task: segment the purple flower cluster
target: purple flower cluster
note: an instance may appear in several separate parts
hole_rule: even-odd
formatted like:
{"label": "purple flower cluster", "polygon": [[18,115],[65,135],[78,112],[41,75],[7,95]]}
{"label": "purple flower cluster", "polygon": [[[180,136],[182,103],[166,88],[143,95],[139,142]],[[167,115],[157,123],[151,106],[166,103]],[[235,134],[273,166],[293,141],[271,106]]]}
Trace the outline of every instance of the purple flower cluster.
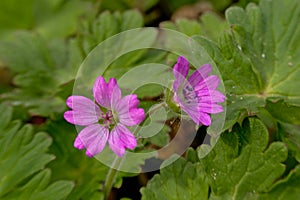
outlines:
{"label": "purple flower cluster", "polygon": [[[81,126],[85,126],[80,132],[74,142],[74,147],[81,150],[85,148],[87,156],[92,157],[102,151],[108,141],[109,146],[114,153],[121,158],[125,153],[126,149],[133,149],[138,145],[135,137],[126,126],[133,126],[137,125],[143,121],[145,117],[144,109],[138,108],[139,101],[135,94],[128,95],[122,98],[121,91],[115,79],[111,78],[107,84],[104,78],[99,76],[94,84],[93,91],[94,101],[82,96],[71,96],[65,101],[71,110],[64,112],[64,118],[70,123]],[[175,78],[173,85],[173,92],[172,101],[186,113],[187,113],[196,124],[209,126],[211,123],[211,118],[209,114],[215,114],[223,111],[223,107],[217,103],[225,101],[225,96],[217,90],[220,80],[216,75],[209,75],[212,68],[209,64],[205,64],[195,71],[187,78],[190,66],[188,62],[184,57],[180,56],[173,70]]]}

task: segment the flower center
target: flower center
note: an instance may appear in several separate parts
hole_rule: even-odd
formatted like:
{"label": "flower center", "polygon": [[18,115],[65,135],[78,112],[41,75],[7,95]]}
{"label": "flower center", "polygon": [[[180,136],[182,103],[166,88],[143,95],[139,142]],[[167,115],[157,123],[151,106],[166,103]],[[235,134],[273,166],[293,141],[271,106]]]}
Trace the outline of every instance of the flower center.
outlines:
{"label": "flower center", "polygon": [[101,118],[103,119],[103,123],[108,126],[115,123],[113,116],[113,114],[111,110],[107,110],[106,112],[102,114]]}
{"label": "flower center", "polygon": [[186,103],[190,103],[196,99],[197,99],[197,97],[196,93],[193,88],[192,86],[186,85],[186,86],[182,88],[182,92],[183,96],[186,101]]}

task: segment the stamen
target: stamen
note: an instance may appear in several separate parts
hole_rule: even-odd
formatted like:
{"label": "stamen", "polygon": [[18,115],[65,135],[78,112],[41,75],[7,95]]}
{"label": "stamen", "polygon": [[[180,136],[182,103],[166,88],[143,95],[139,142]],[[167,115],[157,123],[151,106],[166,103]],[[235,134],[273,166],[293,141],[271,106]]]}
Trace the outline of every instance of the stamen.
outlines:
{"label": "stamen", "polygon": [[114,124],[113,115],[112,111],[111,110],[107,110],[105,114],[101,114],[103,115],[101,116],[104,121],[103,123],[106,125],[109,125]]}

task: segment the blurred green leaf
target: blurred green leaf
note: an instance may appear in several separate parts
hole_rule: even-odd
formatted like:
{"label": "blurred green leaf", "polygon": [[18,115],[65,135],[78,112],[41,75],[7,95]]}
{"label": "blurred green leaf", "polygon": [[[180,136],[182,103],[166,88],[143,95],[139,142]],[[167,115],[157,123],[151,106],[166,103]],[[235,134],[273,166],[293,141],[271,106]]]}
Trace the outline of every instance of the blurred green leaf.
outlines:
{"label": "blurred green leaf", "polygon": [[10,101],[11,104],[16,105],[22,105],[28,109],[32,115],[50,116],[49,115],[54,112],[60,112],[65,108],[64,101],[56,96],[60,86],[75,78],[76,73],[82,58],[76,45],[73,40],[66,41],[62,40],[53,40],[50,42],[46,42],[43,38],[38,35],[32,34],[28,32],[18,32],[11,39],[2,41],[0,47],[0,59],[6,67],[16,74],[13,79],[13,82],[16,87],[13,91],[1,95],[1,101]]}
{"label": "blurred green leaf", "polygon": [[[20,5],[20,2],[16,0],[2,0],[0,3],[1,10],[0,11],[0,35],[2,31],[7,31],[11,29],[26,29],[31,27],[33,23],[34,19],[33,13],[34,1],[36,0],[27,0],[22,2],[22,5]],[[22,7],[22,9],[19,8]]]}
{"label": "blurred green leaf", "polygon": [[75,33],[77,24],[80,17],[92,11],[92,5],[87,3],[86,1],[80,0],[74,0],[70,1],[58,0],[55,1],[51,0],[36,0],[35,3],[34,15],[35,19],[35,30],[45,38],[58,38],[62,37],[69,36]]}
{"label": "blurred green leaf", "polygon": [[167,1],[163,0],[163,2],[167,7],[170,11],[174,12],[177,9],[185,5],[192,4],[197,2],[197,0],[169,0]]}
{"label": "blurred green leaf", "polygon": [[194,20],[184,19],[177,19],[175,23],[167,21],[160,24],[160,27],[179,31],[189,36],[200,35],[204,36],[216,42],[220,35],[225,29],[228,25],[226,21],[216,14],[212,12],[207,12],[202,15],[201,16],[198,21]]}
{"label": "blurred green leaf", "polygon": [[159,2],[159,0],[141,0],[137,1],[133,0],[120,0],[116,1],[105,0],[101,1],[101,6],[100,4],[101,11],[109,10],[112,11],[123,11],[131,9],[136,8],[142,11],[142,12],[146,12],[147,10],[151,8]]}
{"label": "blurred green leaf", "polygon": [[79,42],[82,47],[86,55],[97,45],[106,39],[118,33],[135,28],[139,28],[143,26],[143,17],[138,11],[134,10],[129,10],[122,13],[118,12],[114,12],[112,15],[110,12],[106,11],[102,13],[95,19],[81,21],[81,25],[79,29]]}
{"label": "blurred green leaf", "polygon": [[55,158],[54,156],[46,153],[52,141],[50,137],[44,132],[34,133],[32,125],[27,125],[23,126],[19,121],[10,122],[12,115],[12,108],[1,103],[0,108],[2,115],[0,119],[0,180],[0,199],[45,199],[43,198],[51,199],[64,199],[71,191],[73,187],[73,183],[69,181],[57,181],[50,184],[50,176],[51,172],[45,168],[45,165]]}
{"label": "blurred green leaf", "polygon": [[17,30],[24,29],[30,30],[34,30],[42,35],[46,38],[55,38],[68,36],[74,33],[76,28],[77,20],[80,16],[87,13],[87,11],[91,10],[91,4],[87,3],[86,1],[80,0],[65,1],[61,0],[25,0],[21,1],[11,0],[2,0],[0,3],[1,10],[0,13],[0,35],[6,36]]}
{"label": "blurred green leaf", "polygon": [[160,170],[160,174],[155,175],[147,184],[147,186],[141,189],[142,197],[143,200],[151,199],[152,200],[186,200],[203,199],[207,199],[208,195],[208,185],[205,183],[201,173],[197,170],[197,165],[186,161],[182,158],[178,158],[175,162]]}
{"label": "blurred green leaf", "polygon": [[163,147],[167,145],[170,141],[170,137],[168,133],[170,132],[170,127],[168,126],[163,126],[163,128],[157,133],[152,137],[151,137],[148,139],[150,143],[158,146],[159,147]]}

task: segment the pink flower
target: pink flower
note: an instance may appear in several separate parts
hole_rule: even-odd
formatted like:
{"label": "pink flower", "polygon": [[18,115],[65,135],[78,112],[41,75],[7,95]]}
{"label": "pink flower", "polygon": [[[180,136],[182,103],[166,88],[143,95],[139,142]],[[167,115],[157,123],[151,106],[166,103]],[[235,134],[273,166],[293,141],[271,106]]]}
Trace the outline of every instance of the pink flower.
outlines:
{"label": "pink flower", "polygon": [[128,95],[122,98],[120,89],[117,84],[116,80],[112,77],[107,84],[103,77],[99,76],[94,84],[93,91],[93,95],[95,99],[95,102],[83,96],[71,96],[67,99],[66,103],[71,110],[64,113],[64,118],[70,123],[86,127],[82,129],[75,140],[74,145],[75,148],[82,149],[86,148],[86,155],[91,157],[101,152],[105,146],[107,141],[112,151],[120,157],[122,157],[125,153],[126,148],[133,150],[137,144],[135,137],[128,129],[126,126],[134,126],[143,121],[145,117],[144,110],[138,107],[139,101],[135,94]]}
{"label": "pink flower", "polygon": [[173,84],[174,95],[173,99],[176,104],[181,107],[183,111],[187,113],[197,125],[203,124],[207,126],[211,125],[211,119],[209,114],[212,114],[222,112],[223,110],[222,106],[217,104],[218,102],[222,102],[225,100],[225,96],[215,89],[219,86],[220,79],[215,75],[208,75],[211,71],[212,67],[208,64],[202,66],[192,73],[192,75],[186,80],[188,73],[190,67],[188,61],[184,57],[180,56],[178,60],[173,69],[175,80]]}

